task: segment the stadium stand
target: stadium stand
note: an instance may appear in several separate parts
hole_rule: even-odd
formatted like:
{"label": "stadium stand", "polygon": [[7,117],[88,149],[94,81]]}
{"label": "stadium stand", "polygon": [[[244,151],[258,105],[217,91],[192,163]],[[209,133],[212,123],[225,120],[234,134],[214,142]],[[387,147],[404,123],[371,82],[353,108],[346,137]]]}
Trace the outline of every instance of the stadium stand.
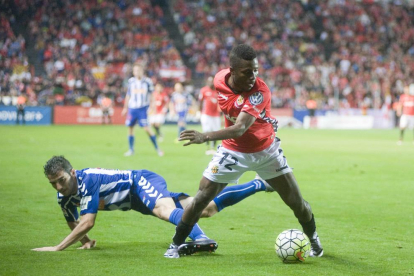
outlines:
{"label": "stadium stand", "polygon": [[[258,1],[183,0],[167,1],[127,1],[105,0],[84,1],[14,0],[15,13],[32,15],[28,24],[28,30],[43,69],[35,72],[36,78],[27,69],[26,80],[11,81],[19,64],[30,68],[25,53],[25,36],[14,34],[10,26],[16,15],[11,12],[1,14],[1,89],[3,97],[34,91],[29,104],[53,104],[60,105],[94,103],[100,93],[110,94],[119,106],[123,99],[122,91],[132,62],[142,62],[147,65],[149,76],[156,80],[163,80],[168,88],[176,79],[192,81],[201,85],[205,78],[228,65],[227,55],[232,46],[238,43],[248,43],[258,50],[261,69],[260,75],[268,84],[273,94],[273,106],[301,109],[306,109],[306,103],[310,98],[316,101],[318,109],[355,108],[363,109],[389,107],[397,101],[404,85],[414,81],[414,13],[412,1],[337,0],[319,1],[264,0]],[[179,52],[170,38],[165,24],[169,7],[185,46]],[[153,4],[170,5],[167,9]],[[189,69],[184,65],[188,59]]]}
{"label": "stadium stand", "polygon": [[[340,107],[363,108],[380,108],[385,104],[389,106],[397,99],[402,90],[403,84],[412,82],[414,78],[414,21],[412,1],[358,1],[340,0],[320,1],[305,1],[271,0],[255,1],[177,0],[173,6],[176,21],[179,26],[187,46],[186,55],[190,56],[197,65],[195,71],[197,76],[205,77],[228,65],[227,53],[235,43],[248,43],[259,50],[259,60],[262,69],[261,76],[265,78],[273,93],[273,106],[280,107],[305,108],[307,100],[311,98],[317,101],[319,109],[332,109]],[[208,28],[208,33],[202,31]]]}

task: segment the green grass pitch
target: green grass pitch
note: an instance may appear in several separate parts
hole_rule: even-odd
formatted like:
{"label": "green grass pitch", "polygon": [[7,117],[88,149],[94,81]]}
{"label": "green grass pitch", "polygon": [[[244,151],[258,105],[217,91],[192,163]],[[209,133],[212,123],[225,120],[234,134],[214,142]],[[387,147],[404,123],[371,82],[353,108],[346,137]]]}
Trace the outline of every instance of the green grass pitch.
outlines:
{"label": "green grass pitch", "polygon": [[[79,243],[62,252],[32,252],[31,248],[56,245],[70,232],[57,205],[55,193],[43,174],[43,165],[53,155],[65,155],[76,169],[95,167],[126,169],[148,169],[159,173],[167,180],[170,190],[195,194],[202,172],[212,156],[205,156],[206,145],[193,145],[187,148],[173,142],[177,132],[176,126],[164,126],[165,138],[161,146],[165,153],[165,157],[158,157],[143,129],[136,129],[136,155],[128,158],[122,155],[127,149],[127,128],[122,126],[0,126],[0,275],[300,275],[409,275],[414,273],[413,253],[414,193],[414,149],[411,132],[406,132],[406,143],[397,147],[398,130],[381,130],[359,131],[282,129],[277,134],[282,140],[282,146],[301,188],[304,197],[312,206],[325,252],[323,258],[308,258],[304,264],[285,265],[277,257],[274,250],[275,237],[283,230],[300,227],[293,214],[283,203],[276,193],[259,193],[209,219],[202,219],[199,223],[208,236],[219,242],[217,253],[166,260],[163,255],[174,233],[174,225],[132,211],[99,212],[95,226],[89,234],[97,241],[97,248],[90,250],[77,250]],[[251,180],[255,173],[247,173],[241,179],[241,183]]]}

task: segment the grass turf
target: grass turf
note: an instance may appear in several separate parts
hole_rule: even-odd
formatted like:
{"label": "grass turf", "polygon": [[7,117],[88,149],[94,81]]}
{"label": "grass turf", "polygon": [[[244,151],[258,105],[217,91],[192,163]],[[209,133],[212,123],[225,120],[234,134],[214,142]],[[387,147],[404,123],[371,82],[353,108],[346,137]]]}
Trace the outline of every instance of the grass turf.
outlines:
{"label": "grass turf", "polygon": [[[173,142],[178,129],[174,126],[164,126],[165,140],[160,144],[166,155],[159,158],[142,129],[136,131],[136,155],[128,158],[122,155],[127,149],[126,128],[122,126],[0,126],[0,275],[255,275],[408,275],[414,273],[412,257],[414,209],[412,198],[414,188],[413,167],[414,146],[411,142],[412,133],[406,133],[406,143],[397,147],[398,130],[381,130],[359,131],[281,129],[279,133],[284,151],[299,183],[304,198],[311,203],[325,252],[323,258],[310,258],[304,264],[286,265],[279,260],[274,251],[274,240],[279,233],[286,229],[300,227],[293,214],[275,193],[259,193],[209,219],[200,220],[200,224],[207,234],[220,244],[215,254],[197,255],[171,260],[162,257],[175,230],[173,226],[160,220],[131,211],[99,212],[95,226],[90,233],[91,238],[97,239],[97,248],[90,250],[77,250],[75,245],[62,252],[32,252],[31,248],[56,245],[70,232],[56,202],[55,193],[43,174],[43,165],[53,155],[65,155],[76,169],[95,167],[126,169],[148,169],[163,175],[172,191],[182,191],[195,195],[201,175],[211,157],[204,154],[205,145],[193,145],[187,148]],[[246,173],[239,183],[247,182],[254,177],[254,173]]]}

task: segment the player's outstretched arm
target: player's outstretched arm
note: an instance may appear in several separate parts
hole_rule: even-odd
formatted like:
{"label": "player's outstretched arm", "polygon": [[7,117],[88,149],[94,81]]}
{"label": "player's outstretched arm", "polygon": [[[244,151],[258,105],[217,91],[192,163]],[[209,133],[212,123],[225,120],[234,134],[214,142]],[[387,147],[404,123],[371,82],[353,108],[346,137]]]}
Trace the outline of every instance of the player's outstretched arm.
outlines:
{"label": "player's outstretched arm", "polygon": [[81,219],[79,223],[72,231],[60,244],[55,246],[38,248],[32,249],[34,251],[61,251],[80,240],[93,228],[96,217],[96,214],[93,214],[89,213],[82,216],[81,215]]}
{"label": "player's outstretched arm", "polygon": [[124,106],[121,113],[121,116],[125,116],[127,114],[128,108],[128,104],[130,96],[128,94],[125,98],[124,102]]}
{"label": "player's outstretched arm", "polygon": [[[91,240],[87,234],[79,241],[82,243],[82,246],[77,249],[90,249],[96,246],[96,240]],[[76,222],[67,222],[68,225],[71,230],[73,230],[79,223],[79,221],[74,221]]]}
{"label": "player's outstretched arm", "polygon": [[228,139],[237,138],[243,135],[251,125],[255,122],[256,118],[253,116],[245,112],[241,112],[237,118],[235,124],[229,127],[216,131],[211,132],[203,133],[193,130],[186,130],[180,133],[180,141],[188,140],[189,141],[183,145],[186,146],[193,144],[201,144],[205,142],[212,141]]}

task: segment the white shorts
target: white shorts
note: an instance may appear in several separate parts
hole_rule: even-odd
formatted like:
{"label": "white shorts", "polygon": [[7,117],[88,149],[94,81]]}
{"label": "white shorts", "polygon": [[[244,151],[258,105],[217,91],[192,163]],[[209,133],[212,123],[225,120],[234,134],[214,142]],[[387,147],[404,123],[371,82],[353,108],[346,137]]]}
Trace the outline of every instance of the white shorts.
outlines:
{"label": "white shorts", "polygon": [[400,119],[400,128],[404,128],[403,129],[407,128],[412,130],[413,128],[414,130],[414,115],[407,115],[403,114]]}
{"label": "white shorts", "polygon": [[223,147],[224,146],[220,146],[202,175],[213,182],[222,183],[237,183],[243,173],[249,171],[254,171],[262,178],[267,180],[293,171],[289,166],[281,148],[280,147],[280,139],[276,138],[272,144],[266,149],[262,151],[254,153],[243,153],[230,150]]}
{"label": "white shorts", "polygon": [[150,124],[164,124],[165,122],[165,115],[163,114],[154,114],[156,115],[151,115],[149,116],[149,120]]}
{"label": "white shorts", "polygon": [[216,131],[221,129],[221,123],[220,116],[211,116],[204,114],[202,114],[200,120],[202,128],[202,131],[205,132]]}

